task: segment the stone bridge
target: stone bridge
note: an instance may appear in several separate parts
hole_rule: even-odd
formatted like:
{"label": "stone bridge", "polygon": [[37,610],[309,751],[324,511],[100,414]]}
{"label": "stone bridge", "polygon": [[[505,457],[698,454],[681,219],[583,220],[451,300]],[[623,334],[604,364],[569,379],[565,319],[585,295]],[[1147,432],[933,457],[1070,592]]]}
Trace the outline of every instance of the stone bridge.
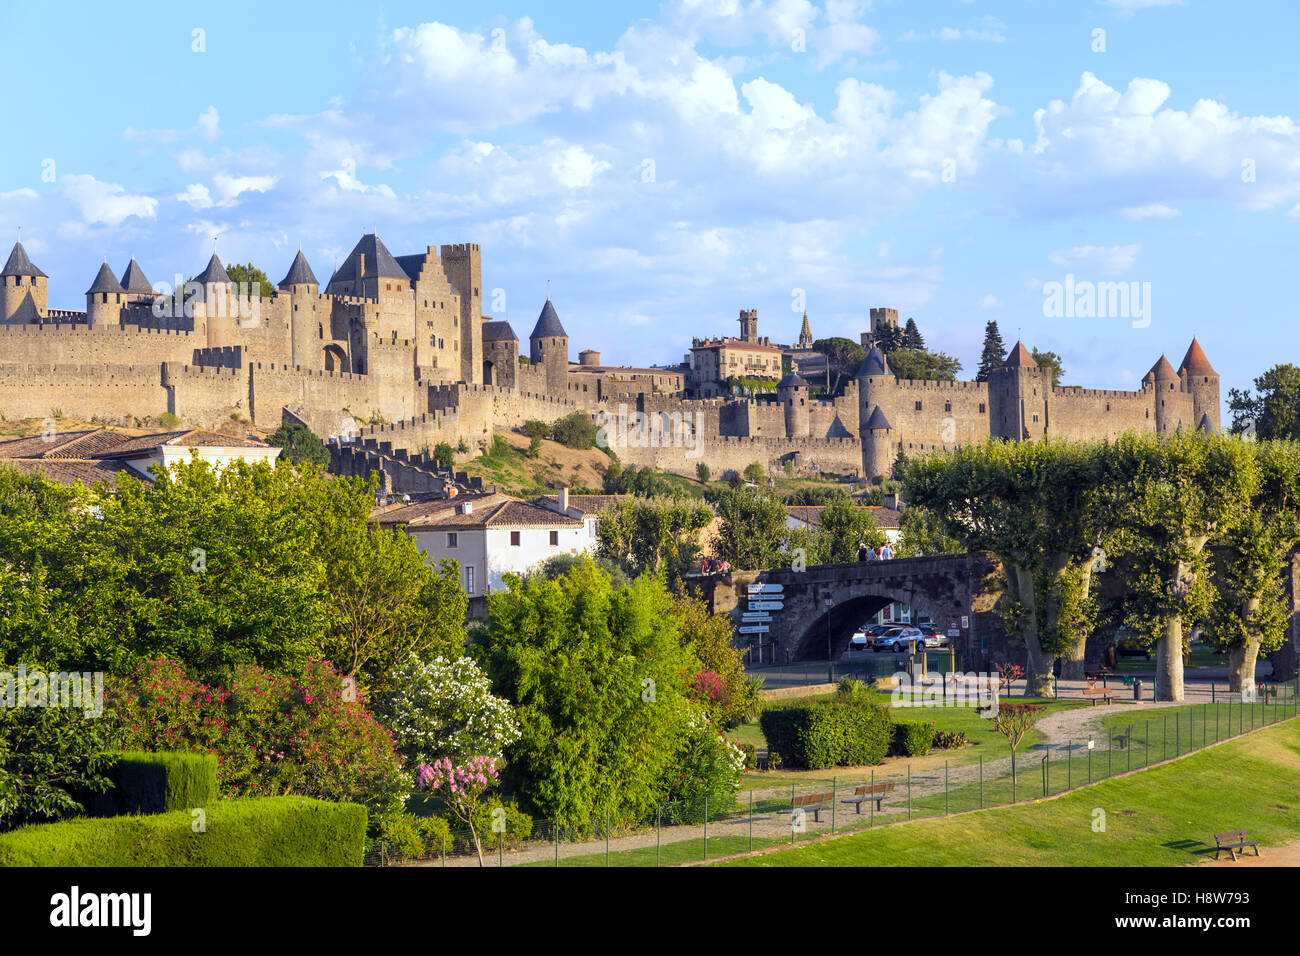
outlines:
{"label": "stone bridge", "polygon": [[[848,647],[850,636],[880,610],[893,601],[912,606],[912,620],[927,618],[943,632],[955,620],[961,632],[954,642],[967,669],[986,666],[992,656],[1003,653],[1007,639],[1000,615],[992,610],[1001,586],[1001,570],[995,561],[984,554],[961,554],[810,566],[806,570],[780,569],[732,573],[711,579],[706,587],[715,613],[729,613],[737,630],[738,644],[774,642],[778,660],[784,662],[787,649],[793,661],[818,660],[835,659]],[[740,627],[767,626],[769,631],[755,634],[739,633]],[[770,615],[770,620],[745,619],[746,612]],[[751,612],[751,603],[781,605]],[[750,593],[751,586],[764,586],[762,593]]]}

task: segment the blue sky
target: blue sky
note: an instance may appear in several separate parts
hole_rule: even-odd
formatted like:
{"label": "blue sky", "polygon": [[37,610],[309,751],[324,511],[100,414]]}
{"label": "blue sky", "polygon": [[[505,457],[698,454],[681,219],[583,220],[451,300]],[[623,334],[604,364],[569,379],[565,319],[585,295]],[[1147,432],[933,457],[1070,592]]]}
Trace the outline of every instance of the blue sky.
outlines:
{"label": "blue sky", "polygon": [[[223,261],[255,261],[277,282],[300,244],[322,280],[362,233],[375,228],[396,255],[451,241],[483,244],[485,305],[526,337],[549,287],[573,348],[597,347],[609,363],[677,362],[695,334],[735,333],[738,309],[758,307],[761,333],[793,341],[805,300],[815,336],[859,334],[873,305],[915,316],[931,347],[954,353],[973,374],[986,320],[997,319],[1006,338],[1062,353],[1069,384],[1130,388],[1163,351],[1177,365],[1194,331],[1228,386],[1243,386],[1273,362],[1295,360],[1297,298],[1288,287],[1300,228],[1300,108],[1294,69],[1300,10],[1294,3],[1131,0],[1052,2],[678,0],[670,3],[575,4],[315,3],[297,10],[240,2],[184,10],[175,4],[21,6],[7,11],[0,60],[10,103],[0,164],[0,237],[22,236],[33,258],[51,277],[51,306],[77,309],[104,255],[119,271],[134,253],[154,283],[201,270],[216,234]],[[1045,315],[1043,283],[1075,281],[1150,283],[1150,325],[1138,327],[1126,317],[1060,318]]]}

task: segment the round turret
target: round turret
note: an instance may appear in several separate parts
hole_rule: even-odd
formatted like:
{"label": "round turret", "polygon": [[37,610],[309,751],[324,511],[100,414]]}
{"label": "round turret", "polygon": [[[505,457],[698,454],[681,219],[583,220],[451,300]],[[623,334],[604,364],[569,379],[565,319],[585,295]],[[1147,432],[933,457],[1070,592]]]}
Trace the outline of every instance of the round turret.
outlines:
{"label": "round turret", "polygon": [[784,412],[785,433],[787,438],[807,438],[811,432],[810,424],[809,391],[807,382],[798,374],[791,372],[780,381],[777,387],[777,395]]}

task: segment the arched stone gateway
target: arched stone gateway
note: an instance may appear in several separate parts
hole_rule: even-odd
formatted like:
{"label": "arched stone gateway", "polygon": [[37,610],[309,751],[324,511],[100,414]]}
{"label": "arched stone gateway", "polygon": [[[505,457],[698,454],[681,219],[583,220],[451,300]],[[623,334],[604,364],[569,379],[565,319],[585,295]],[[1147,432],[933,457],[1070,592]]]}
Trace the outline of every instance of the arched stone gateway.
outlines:
{"label": "arched stone gateway", "polygon": [[[791,660],[827,660],[828,647],[833,660],[847,648],[852,633],[876,612],[894,601],[912,606],[914,619],[927,618],[943,631],[955,620],[961,635],[954,640],[966,666],[984,666],[991,652],[999,652],[1007,640],[1000,615],[992,610],[998,591],[997,565],[985,555],[952,555],[812,566],[802,571],[779,569],[755,572],[733,572],[728,578],[712,580],[712,605],[715,612],[730,614],[737,629],[739,642],[743,647],[751,635],[738,632],[741,627],[766,625],[770,630],[755,636],[775,643],[780,661],[789,649]],[[780,605],[756,612],[770,614],[772,619],[760,622],[744,618],[754,604]]]}
{"label": "arched stone gateway", "polygon": [[347,355],[340,346],[333,344],[324,347],[323,356],[324,367],[326,371],[346,372],[350,370]]}

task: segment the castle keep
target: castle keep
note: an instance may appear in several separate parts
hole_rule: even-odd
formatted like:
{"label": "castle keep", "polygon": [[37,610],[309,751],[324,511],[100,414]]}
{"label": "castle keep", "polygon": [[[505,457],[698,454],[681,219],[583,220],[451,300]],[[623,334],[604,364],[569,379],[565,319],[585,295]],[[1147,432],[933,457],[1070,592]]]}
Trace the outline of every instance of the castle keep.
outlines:
{"label": "castle keep", "polygon": [[[323,287],[300,250],[271,297],[236,285],[215,253],[201,273],[174,293],[156,291],[134,258],[118,276],[105,262],[87,287],[85,312],[49,309],[48,279],[18,242],[0,272],[0,410],[7,418],[62,416],[126,423],[172,414],[189,426],[214,428],[238,421],[273,430],[285,418],[304,422],[324,438],[336,438],[336,468],[425,484],[426,451],[441,442],[488,448],[493,431],[581,411],[621,438],[614,448],[622,462],[692,475],[701,460],[718,475],[757,462],[765,467],[874,476],[886,474],[897,456],[995,438],[1108,437],[1130,429],[1158,432],[1219,426],[1219,378],[1194,340],[1177,371],[1162,355],[1137,391],[1058,388],[1019,342],[987,383],[898,380],[874,345],[856,375],[834,399],[815,398],[798,370],[806,367],[813,338],[805,315],[797,347],[780,346],[759,335],[757,310],[741,311],[739,338],[697,339],[686,362],[672,367],[611,366],[590,349],[571,362],[568,336],[549,297],[529,335],[526,351],[509,323],[482,314],[482,257],[478,244],[427,246],[423,253],[393,256],[376,234],[364,235]],[[732,375],[766,377],[777,383],[774,394],[734,398],[716,385]],[[896,309],[871,309],[871,329],[897,325]]]}

